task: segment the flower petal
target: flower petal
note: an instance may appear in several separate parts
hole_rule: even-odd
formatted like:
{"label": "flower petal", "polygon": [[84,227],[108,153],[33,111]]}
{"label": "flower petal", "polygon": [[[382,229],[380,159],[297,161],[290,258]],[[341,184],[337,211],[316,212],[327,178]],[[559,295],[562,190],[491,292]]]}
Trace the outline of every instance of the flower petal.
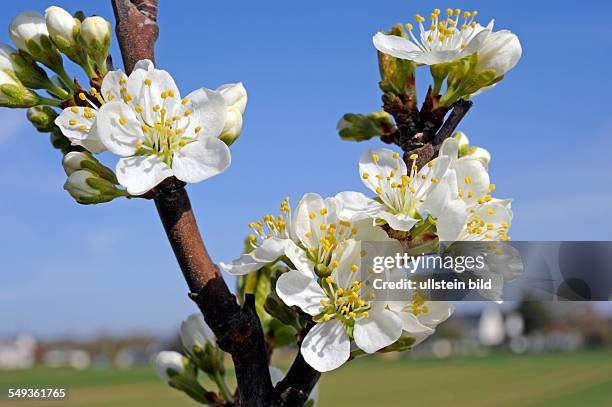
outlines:
{"label": "flower petal", "polygon": [[357,346],[368,353],[373,353],[393,343],[399,339],[402,333],[403,323],[400,317],[392,311],[385,308],[384,302],[374,302],[369,312],[369,318],[363,318],[355,322],[354,331],[354,339]]}
{"label": "flower petal", "polygon": [[339,214],[340,218],[351,221],[355,221],[363,219],[372,218],[377,214],[384,209],[383,205],[360,192],[346,191],[337,194],[334,198],[340,202],[340,210]]}
{"label": "flower petal", "polygon": [[401,231],[409,231],[417,222],[417,220],[407,215],[403,214],[393,214],[387,211],[383,210],[376,214],[377,217],[386,221],[394,230]]}
{"label": "flower petal", "polygon": [[230,151],[226,144],[216,138],[209,137],[205,137],[190,143],[175,153],[173,158],[172,169],[176,177],[181,180],[190,183],[194,183],[199,182],[219,174],[226,170],[229,166],[231,162]]}
{"label": "flower petal", "polygon": [[459,191],[461,191],[462,198],[466,203],[469,206],[476,203],[481,198],[487,194],[490,183],[490,179],[486,167],[481,160],[467,156],[456,161],[455,166],[457,177]]}
{"label": "flower petal", "polygon": [[287,240],[284,253],[294,265],[296,269],[304,275],[310,278],[314,278],[314,272],[313,272],[315,264],[307,255],[306,251],[301,248],[291,240]]}
{"label": "flower petal", "polygon": [[447,203],[437,220],[437,234],[441,242],[452,242],[456,240],[465,226],[467,218],[467,211],[465,202],[459,199],[455,199]]}
{"label": "flower petal", "polygon": [[111,71],[106,74],[102,83],[100,92],[105,101],[109,102],[110,101],[118,99],[121,97],[121,88],[125,87],[128,77],[124,72],[120,70]]}
{"label": "flower petal", "polygon": [[[65,136],[70,140],[73,145],[79,145],[94,153],[99,153],[107,150],[99,138],[95,128],[96,117],[87,117],[85,113],[85,107],[75,107],[77,106],[64,109],[54,122],[60,129]],[[95,114],[92,108],[90,113]]]}
{"label": "flower petal", "polygon": [[286,305],[291,306],[297,306],[305,312],[313,316],[319,314],[323,309],[321,304],[321,300],[327,300],[327,296],[317,282],[312,278],[307,276],[296,270],[290,270],[279,277],[276,284],[276,292]]}
{"label": "flower petal", "polygon": [[97,133],[106,148],[116,154],[122,156],[129,156],[134,154],[136,150],[136,143],[144,139],[144,135],[140,123],[136,117],[134,111],[126,104],[121,101],[115,101],[104,104],[98,112],[96,123]]}
{"label": "flower petal", "polygon": [[126,187],[128,192],[133,195],[141,195],[153,188],[165,179],[173,175],[171,169],[154,154],[149,156],[139,156],[124,158],[120,159],[116,167],[116,174],[120,184]]}
{"label": "flower petal", "polygon": [[219,265],[222,270],[233,275],[244,275],[257,270],[267,265],[275,262],[279,257],[283,255],[286,246],[289,241],[285,239],[270,238],[263,241],[262,244],[249,253],[245,253],[239,258],[228,264],[220,261]]}
{"label": "flower petal", "polygon": [[227,111],[223,97],[219,92],[204,88],[200,88],[185,97],[186,102],[182,108],[189,110],[189,124],[185,130],[185,134],[189,136],[196,135],[195,129],[198,129],[197,136],[204,137],[218,137],[223,129],[225,124]]}
{"label": "flower petal", "polygon": [[180,93],[171,75],[167,72],[163,70],[155,69],[149,60],[140,61],[139,69],[134,69],[128,78],[127,85],[127,92],[132,96],[133,100],[138,100],[141,106],[144,109],[143,114],[147,123],[154,123],[153,106],[158,106],[165,109],[171,117],[174,113],[175,109],[180,103]]}
{"label": "flower petal", "polygon": [[350,355],[350,341],[345,332],[341,321],[334,319],[327,322],[318,324],[309,331],[301,345],[301,353],[307,363],[316,370],[320,372],[326,372],[338,368],[348,360]]}
{"label": "flower petal", "polygon": [[383,189],[388,188],[389,182],[381,183],[376,176],[382,176],[386,180],[392,172],[394,175],[392,178],[395,182],[402,183],[401,176],[407,174],[407,170],[406,165],[399,154],[391,150],[382,148],[380,149],[371,149],[367,150],[361,155],[359,163],[359,169],[362,180],[367,187],[376,193],[377,189],[380,185]]}
{"label": "flower petal", "polygon": [[394,35],[389,35],[382,32],[377,32],[373,38],[373,44],[377,50],[385,54],[398,58],[412,60],[424,52],[418,47],[418,46],[411,41],[409,39]]}
{"label": "flower petal", "polygon": [[451,316],[454,310],[454,306],[448,302],[442,301],[427,301],[424,305],[428,307],[428,312],[419,313],[418,318],[419,322],[425,325],[430,327],[434,327],[443,322]]}

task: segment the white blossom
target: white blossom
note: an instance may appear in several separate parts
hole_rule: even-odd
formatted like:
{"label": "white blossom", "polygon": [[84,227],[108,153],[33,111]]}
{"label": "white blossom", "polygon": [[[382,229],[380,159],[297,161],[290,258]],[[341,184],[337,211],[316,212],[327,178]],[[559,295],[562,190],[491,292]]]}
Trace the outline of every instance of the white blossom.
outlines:
{"label": "white blossom", "polygon": [[[406,165],[398,153],[386,149],[366,150],[361,156],[359,166],[361,178],[365,185],[377,195],[377,199],[372,199],[361,193],[346,191],[335,196],[342,204],[343,214],[354,219],[372,218],[379,223],[388,223],[391,228],[401,231],[408,231],[426,214],[437,217],[452,193],[452,186],[447,183],[446,175],[450,162],[449,157],[441,156],[431,161],[419,170],[414,164],[408,173]],[[414,153],[411,159],[415,160],[419,157]]]}
{"label": "white blossom", "polygon": [[143,194],[167,178],[172,176],[189,183],[199,182],[225,171],[230,164],[230,153],[228,148],[218,137],[225,124],[226,110],[223,98],[218,92],[204,88],[198,89],[182,99],[173,79],[166,71],[155,69],[151,61],[143,60],[138,63],[128,78],[122,71],[109,72],[105,77],[100,92],[93,90],[90,98],[82,92],[78,97],[88,103],[89,107],[72,107],[65,109],[55,122],[74,144],[81,145],[93,152],[108,150],[122,157],[117,164],[116,171],[118,180],[133,195]]}
{"label": "white blossom", "polygon": [[374,36],[373,41],[376,48],[381,52],[397,58],[410,60],[418,64],[433,65],[457,60],[470,55],[480,50],[493,29],[493,20],[485,28],[475,21],[476,12],[447,9],[446,18],[442,17],[439,9],[435,9],[430,16],[429,22],[422,16],[418,14],[414,17],[420,31],[415,34],[413,24],[406,24],[409,38],[391,35],[380,32]]}

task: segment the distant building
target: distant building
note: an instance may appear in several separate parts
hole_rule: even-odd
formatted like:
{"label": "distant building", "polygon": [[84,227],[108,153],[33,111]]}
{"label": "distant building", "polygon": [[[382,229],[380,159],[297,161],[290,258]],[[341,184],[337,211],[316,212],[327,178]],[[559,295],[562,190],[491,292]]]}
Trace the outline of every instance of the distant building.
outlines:
{"label": "distant building", "polygon": [[35,359],[35,354],[37,346],[36,340],[30,335],[22,334],[17,336],[13,342],[0,342],[0,369],[8,370],[21,369],[27,369],[33,366]]}

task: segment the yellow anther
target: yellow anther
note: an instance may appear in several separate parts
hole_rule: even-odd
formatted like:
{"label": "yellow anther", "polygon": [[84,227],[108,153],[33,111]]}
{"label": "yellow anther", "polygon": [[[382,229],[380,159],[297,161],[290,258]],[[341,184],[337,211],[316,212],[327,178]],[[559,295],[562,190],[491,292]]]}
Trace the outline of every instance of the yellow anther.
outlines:
{"label": "yellow anther", "polygon": [[418,159],[418,154],[414,153],[412,154],[411,154],[409,158],[412,160],[413,160],[413,161]]}
{"label": "yellow anther", "polygon": [[362,313],[362,315],[364,318],[368,318],[369,317],[369,313],[366,311]]}
{"label": "yellow anther", "polygon": [[454,12],[455,16],[459,16],[461,14],[461,10],[458,8],[454,10]]}
{"label": "yellow anther", "polygon": [[358,232],[358,228],[354,227],[351,229],[351,233],[354,235],[356,235]]}
{"label": "yellow anther", "polygon": [[69,125],[73,126],[77,124],[77,121],[74,119],[70,119],[69,121]]}
{"label": "yellow anther", "polygon": [[328,300],[324,299],[322,299],[321,298],[320,303],[322,306],[326,306],[328,304]]}
{"label": "yellow anther", "polygon": [[367,180],[369,177],[369,173],[365,172],[362,174],[362,178],[365,180]]}
{"label": "yellow anther", "polygon": [[464,10],[463,17],[467,19],[468,18],[469,18],[471,14],[469,11],[465,11]]}
{"label": "yellow anther", "polygon": [[76,107],[71,107],[71,112],[77,114],[79,111],[80,110]]}
{"label": "yellow anther", "polygon": [[174,94],[173,90],[168,90],[167,93],[168,97],[174,97],[175,94]]}
{"label": "yellow anther", "polygon": [[309,231],[305,233],[305,235],[307,238],[311,238],[312,236],[312,232]]}
{"label": "yellow anther", "polygon": [[408,31],[412,31],[413,29],[413,25],[409,23],[405,24],[406,28]]}
{"label": "yellow anther", "polygon": [[381,187],[377,187],[376,189],[376,193],[380,195],[380,193],[381,195],[383,191]]}
{"label": "yellow anther", "polygon": [[379,156],[376,154],[372,154],[371,159],[373,160],[371,161],[378,162],[379,160]]}
{"label": "yellow anther", "polygon": [[329,284],[333,283],[333,278],[330,276],[329,276],[325,278],[325,281]]}
{"label": "yellow anther", "polygon": [[502,228],[507,229],[510,227],[509,224],[505,223],[503,223],[501,224]]}
{"label": "yellow anther", "polygon": [[473,191],[468,191],[467,197],[469,198],[467,199],[471,199],[473,196]]}
{"label": "yellow anther", "polygon": [[434,36],[431,34],[429,34],[427,38],[428,43],[429,42],[432,42],[434,40]]}
{"label": "yellow anther", "polygon": [[487,233],[483,236],[485,236],[485,238],[489,238],[489,239],[493,237],[491,234]]}
{"label": "yellow anther", "polygon": [[152,82],[150,79],[146,79],[145,78],[144,83],[146,86],[151,86]]}
{"label": "yellow anther", "polygon": [[330,267],[334,269],[338,267],[339,263],[337,260],[333,260],[330,264]]}
{"label": "yellow anther", "polygon": [[86,101],[85,100],[87,99],[85,93],[81,92],[80,92],[78,96],[80,100]]}
{"label": "yellow anther", "polygon": [[491,192],[495,190],[496,189],[496,185],[492,183],[491,183],[488,188],[488,192]]}
{"label": "yellow anther", "polygon": [[357,272],[359,268],[358,267],[357,265],[353,264],[351,267],[351,272],[355,273],[356,272]]}
{"label": "yellow anther", "polygon": [[323,318],[325,322],[326,321],[329,321],[331,318],[332,317],[328,314],[324,314]]}
{"label": "yellow anther", "polygon": [[476,22],[471,22],[470,25],[471,28],[476,28],[477,24]]}
{"label": "yellow anther", "polygon": [[309,219],[313,220],[314,219],[316,218],[316,213],[312,212],[309,215]]}
{"label": "yellow anther", "polygon": [[125,117],[121,116],[119,119],[119,123],[122,125],[126,125],[127,123],[127,119]]}
{"label": "yellow anther", "polygon": [[465,183],[467,184],[471,184],[472,182],[472,178],[470,176],[466,176],[464,180]]}
{"label": "yellow anther", "polygon": [[159,111],[161,107],[158,105],[154,105],[153,108],[154,111],[157,112]]}
{"label": "yellow anther", "polygon": [[472,16],[474,17],[478,15],[478,11],[472,11]]}
{"label": "yellow anther", "polygon": [[343,295],[344,291],[342,288],[339,288],[338,290],[337,288],[336,295],[340,296]]}
{"label": "yellow anther", "polygon": [[190,100],[186,97],[182,99],[181,102],[183,105],[187,104],[189,101]]}
{"label": "yellow anther", "polygon": [[325,208],[321,208],[320,210],[320,214],[322,215],[326,215],[327,213],[327,209]]}
{"label": "yellow anther", "polygon": [[425,22],[425,18],[423,18],[420,14],[416,14],[415,16],[415,20],[420,23],[421,23]]}
{"label": "yellow anther", "polygon": [[325,224],[321,224],[319,227],[321,231],[325,231],[327,227]]}
{"label": "yellow anther", "polygon": [[431,180],[432,183],[438,183],[439,181],[439,179],[435,177],[432,177]]}
{"label": "yellow anther", "polygon": [[441,11],[439,11],[441,10],[437,8],[433,10],[433,14],[435,15],[439,15]]}
{"label": "yellow anther", "polygon": [[490,208],[486,208],[488,209],[486,210],[488,214],[492,215],[494,214],[494,210]]}
{"label": "yellow anther", "polygon": [[197,126],[194,130],[195,133],[199,133],[201,131],[201,127],[199,126]]}
{"label": "yellow anther", "polygon": [[377,174],[376,177],[378,180],[383,180],[386,178],[381,174]]}
{"label": "yellow anther", "polygon": [[87,126],[83,125],[80,125],[78,128],[79,131],[83,132],[87,131]]}
{"label": "yellow anther", "polygon": [[392,154],[392,155],[394,159],[398,159],[399,157],[399,153],[395,152]]}
{"label": "yellow anther", "polygon": [[348,314],[350,318],[354,318],[358,315],[353,311],[350,311],[352,312],[348,312],[350,313]]}
{"label": "yellow anther", "polygon": [[365,301],[361,300],[358,300],[357,302],[357,306],[360,307],[364,306],[365,305]]}
{"label": "yellow anther", "polygon": [[449,16],[452,16],[453,14],[453,10],[449,8],[446,10],[446,14]]}
{"label": "yellow anther", "polygon": [[162,91],[160,95],[162,99],[164,99],[168,97],[168,93],[166,91]]}

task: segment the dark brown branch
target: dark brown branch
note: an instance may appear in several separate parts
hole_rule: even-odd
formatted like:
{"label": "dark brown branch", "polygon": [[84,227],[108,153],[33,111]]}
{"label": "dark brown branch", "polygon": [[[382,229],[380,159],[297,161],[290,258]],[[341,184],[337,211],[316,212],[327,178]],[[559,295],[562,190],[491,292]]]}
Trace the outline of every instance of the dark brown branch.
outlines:
{"label": "dark brown branch", "polygon": [[154,62],[154,46],[159,34],[159,29],[156,22],[157,18],[157,0],[112,0],[113,9],[116,19],[116,33],[121,49],[124,64],[124,68],[128,73],[132,71],[135,64],[140,60],[145,59],[149,59]]}
{"label": "dark brown branch", "polygon": [[321,374],[306,363],[299,351],[292,365],[284,379],[278,383],[275,389],[276,405],[295,406],[301,406],[307,401],[310,394],[319,379]]}
{"label": "dark brown branch", "polygon": [[159,188],[159,192],[154,198],[157,209],[169,240],[191,292],[190,296],[198,306],[208,324],[215,334],[220,348],[231,354],[236,373],[241,406],[269,406],[272,398],[273,389],[269,373],[267,355],[262,328],[255,309],[253,296],[247,296],[245,305],[241,308],[210,258],[200,235],[187,193],[183,187],[171,188],[165,187]]}
{"label": "dark brown branch", "polygon": [[468,100],[460,99],[453,104],[453,109],[448,118],[436,134],[434,138],[434,144],[439,145],[447,138],[451,136],[457,127],[460,122],[464,117],[472,106],[473,102]]}

